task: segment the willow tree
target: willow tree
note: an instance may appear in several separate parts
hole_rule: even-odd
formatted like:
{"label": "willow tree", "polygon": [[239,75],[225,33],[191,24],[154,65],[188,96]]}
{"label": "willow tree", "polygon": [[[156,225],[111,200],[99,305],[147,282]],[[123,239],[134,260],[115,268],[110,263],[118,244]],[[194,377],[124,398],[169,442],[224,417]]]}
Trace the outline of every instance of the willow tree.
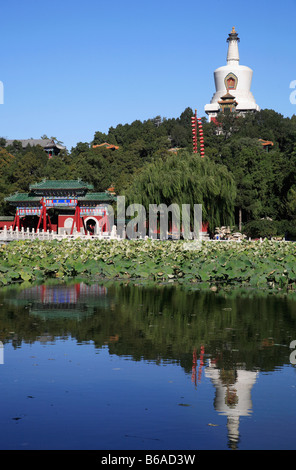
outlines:
{"label": "willow tree", "polygon": [[170,154],[162,159],[158,159],[146,165],[134,175],[130,185],[125,194],[128,204],[142,204],[148,212],[150,204],[165,205],[177,204],[181,208],[183,204],[190,205],[190,213],[193,214],[195,204],[201,204],[203,221],[207,221],[211,232],[218,226],[225,225],[232,225],[234,221],[234,205],[236,194],[236,188],[234,180],[231,174],[224,165],[214,163],[206,157],[202,158],[198,155],[183,151],[176,154]]}

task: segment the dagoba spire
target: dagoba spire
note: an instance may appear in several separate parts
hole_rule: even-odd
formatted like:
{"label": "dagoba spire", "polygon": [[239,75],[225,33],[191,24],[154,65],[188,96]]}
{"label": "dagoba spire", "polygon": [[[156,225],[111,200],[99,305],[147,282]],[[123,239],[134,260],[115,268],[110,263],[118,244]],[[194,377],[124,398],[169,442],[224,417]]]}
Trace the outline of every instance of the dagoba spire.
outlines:
{"label": "dagoba spire", "polygon": [[239,56],[238,43],[240,40],[236,31],[235,32],[235,27],[233,27],[231,33],[229,33],[227,40],[228,44],[227,63],[229,65],[234,65],[239,63]]}
{"label": "dagoba spire", "polygon": [[256,103],[253,95],[250,89],[251,85],[253,72],[251,68],[246,66],[240,65],[239,60],[239,56],[238,43],[240,40],[234,26],[227,38],[228,45],[227,60],[227,64],[218,68],[214,72],[214,78],[216,91],[213,96],[211,102],[205,106],[205,111],[208,115],[210,121],[215,120],[219,113],[229,112],[234,112],[242,116],[249,112],[259,111],[260,107]]}

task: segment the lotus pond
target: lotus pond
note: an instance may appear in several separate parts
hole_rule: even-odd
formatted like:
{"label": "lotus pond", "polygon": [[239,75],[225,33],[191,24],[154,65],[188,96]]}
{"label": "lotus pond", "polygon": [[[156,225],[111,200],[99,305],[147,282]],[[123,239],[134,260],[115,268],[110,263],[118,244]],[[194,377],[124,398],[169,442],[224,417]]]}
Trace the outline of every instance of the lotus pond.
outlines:
{"label": "lotus pond", "polygon": [[[296,369],[290,344],[296,337],[296,298],[293,290],[255,289],[249,287],[209,289],[196,282],[190,286],[180,283],[133,283],[128,280],[89,282],[85,278],[64,282],[59,279],[36,283],[24,282],[0,288],[0,316],[2,351],[0,370],[0,424],[2,430],[0,448],[6,450],[27,449],[168,450],[295,449],[296,391]],[[31,256],[42,258],[37,250],[32,254],[28,248],[28,260],[22,264],[22,269],[29,264]],[[62,258],[57,272],[69,265]],[[37,271],[48,268],[40,260]],[[4,262],[9,265],[9,255]],[[67,256],[74,258],[74,251]]]}
{"label": "lotus pond", "polygon": [[54,277],[63,280],[83,275],[87,280],[112,279],[138,280],[159,283],[168,282],[189,285],[200,283],[228,286],[238,285],[256,288],[294,289],[296,281],[296,243],[290,242],[261,241],[247,242],[204,242],[199,244],[195,241],[123,240],[121,241],[109,240],[103,241],[89,240],[75,240],[51,241],[19,241],[0,245],[0,285],[5,286],[16,282],[33,281],[43,282]]}
{"label": "lotus pond", "polygon": [[0,246],[0,360],[0,399],[1,449],[105,449],[143,450],[294,449],[296,383],[295,352],[291,345],[296,338],[296,244],[283,242],[208,242],[199,245],[195,242],[138,240],[132,241],[99,241],[78,239],[69,241],[19,241]]}

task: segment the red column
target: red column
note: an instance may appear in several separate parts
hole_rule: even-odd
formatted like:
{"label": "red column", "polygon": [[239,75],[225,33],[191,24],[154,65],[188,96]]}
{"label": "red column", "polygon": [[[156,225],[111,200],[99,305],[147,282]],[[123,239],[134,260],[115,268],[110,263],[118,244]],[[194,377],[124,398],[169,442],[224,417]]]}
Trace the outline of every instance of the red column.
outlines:
{"label": "red column", "polygon": [[201,122],[201,118],[198,118],[199,135],[200,141],[200,152],[202,159],[204,156],[204,143],[203,130]]}
{"label": "red column", "polygon": [[[39,220],[37,226],[37,230],[39,229],[41,224],[42,219],[43,217],[43,228],[45,224],[45,228],[46,226],[46,219],[44,224],[44,207],[45,209],[45,220],[46,218],[46,211],[45,204],[42,198],[40,202],[41,204],[41,210]],[[46,227],[45,230],[46,232]]]}
{"label": "red column", "polygon": [[76,223],[76,228],[78,232],[80,232],[81,224],[80,211],[80,207],[78,204],[76,207],[76,218],[77,216]]}
{"label": "red column", "polygon": [[47,212],[45,203],[43,201],[43,229],[45,233],[47,229]]}
{"label": "red column", "polygon": [[73,233],[74,227],[76,220],[76,216],[77,208],[76,206],[75,214],[74,216],[72,225],[70,235],[74,234]]}
{"label": "red column", "polygon": [[71,230],[70,234],[72,235],[74,230],[74,226],[76,225],[76,230],[79,231],[80,231],[81,224],[80,217],[80,208],[78,204],[77,203],[74,216]]}
{"label": "red column", "polygon": [[18,231],[19,229],[20,224],[19,211],[17,207],[15,218],[13,224],[13,230],[15,230],[17,228]]}
{"label": "red column", "polygon": [[195,114],[192,118],[191,116],[192,135],[193,139],[193,153],[197,153],[197,116],[197,110],[195,110]]}

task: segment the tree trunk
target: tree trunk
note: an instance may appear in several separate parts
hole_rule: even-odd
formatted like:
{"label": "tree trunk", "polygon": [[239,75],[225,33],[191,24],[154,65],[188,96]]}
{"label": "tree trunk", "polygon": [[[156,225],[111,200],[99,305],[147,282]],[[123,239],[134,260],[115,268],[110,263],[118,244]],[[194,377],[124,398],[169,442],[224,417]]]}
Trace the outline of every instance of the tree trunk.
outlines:
{"label": "tree trunk", "polygon": [[240,207],[239,212],[239,230],[241,233],[242,227],[242,210]]}

